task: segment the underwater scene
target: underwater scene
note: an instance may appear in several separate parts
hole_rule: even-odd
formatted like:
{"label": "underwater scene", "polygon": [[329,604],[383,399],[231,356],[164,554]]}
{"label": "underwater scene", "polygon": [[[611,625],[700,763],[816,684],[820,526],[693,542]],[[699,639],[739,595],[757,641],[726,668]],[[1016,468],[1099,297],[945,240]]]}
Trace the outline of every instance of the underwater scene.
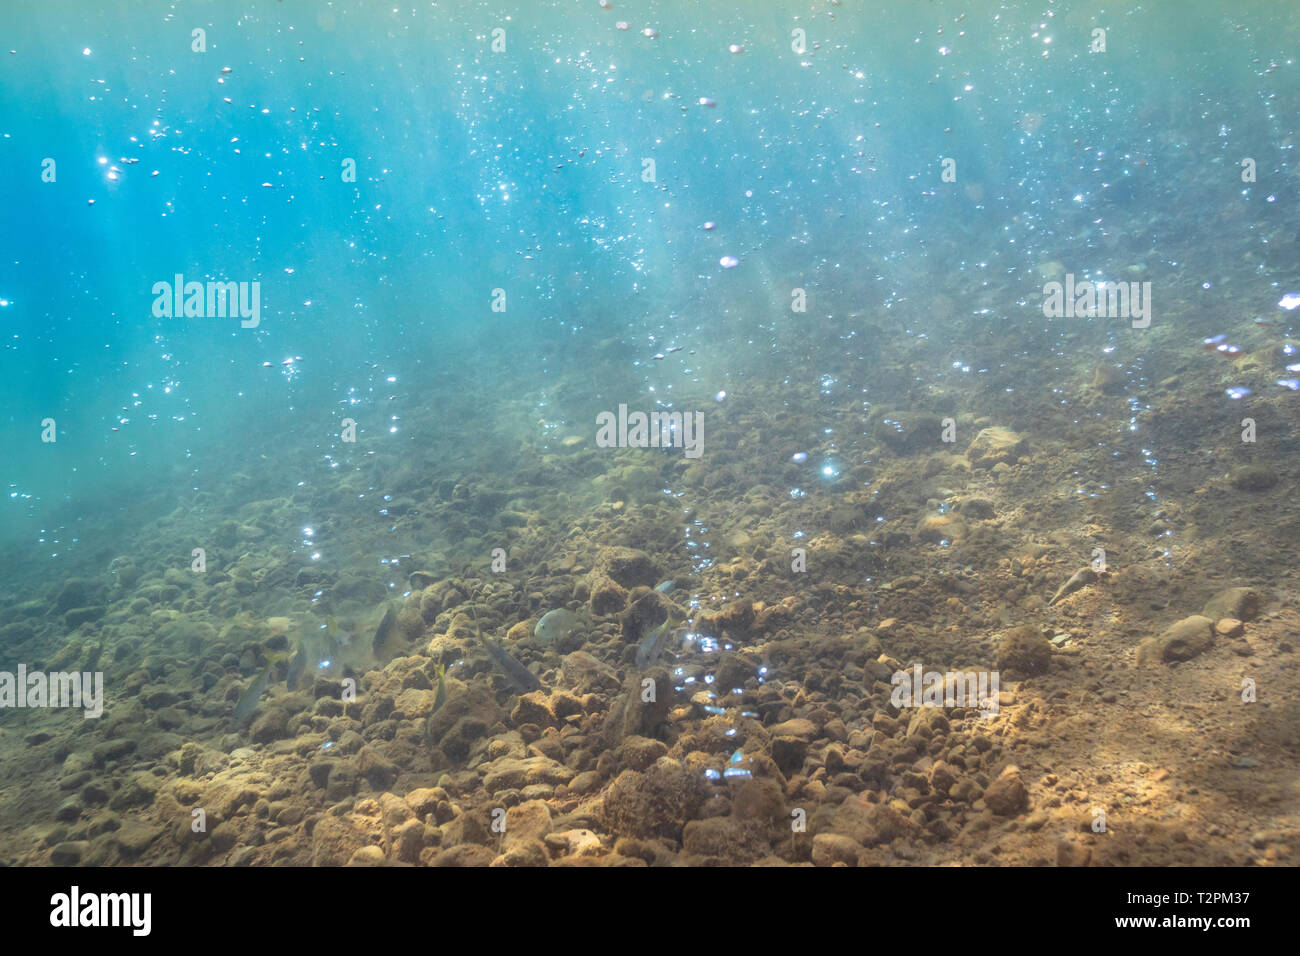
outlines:
{"label": "underwater scene", "polygon": [[43,867],[1292,866],[1300,860],[1300,417],[1300,5],[1269,0],[926,0],[389,0],[55,0],[0,5],[0,477],[0,864]]}

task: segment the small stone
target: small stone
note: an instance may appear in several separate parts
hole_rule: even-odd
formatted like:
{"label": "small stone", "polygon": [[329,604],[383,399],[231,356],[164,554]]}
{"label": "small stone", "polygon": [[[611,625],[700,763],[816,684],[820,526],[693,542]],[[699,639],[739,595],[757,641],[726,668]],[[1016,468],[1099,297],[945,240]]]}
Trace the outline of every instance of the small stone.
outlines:
{"label": "small stone", "polygon": [[59,843],[52,848],[50,855],[51,864],[57,866],[74,866],[78,864],[89,846],[88,841],[70,841]]}
{"label": "small stone", "polygon": [[812,721],[805,718],[794,718],[767,728],[772,737],[786,736],[797,737],[807,740],[812,740],[817,734],[816,726]]}
{"label": "small stone", "polygon": [[1244,625],[1240,620],[1232,618],[1221,618],[1215,625],[1215,630],[1217,634],[1224,637],[1233,638],[1241,636],[1244,632]]}
{"label": "small stone", "polygon": [[746,682],[757,675],[759,664],[746,655],[738,652],[729,651],[723,653],[720,657],[716,675],[715,684],[721,691],[728,691],[734,688],[743,688]]}
{"label": "small stone", "polygon": [[1187,661],[1203,653],[1213,645],[1214,635],[1214,621],[1207,617],[1194,615],[1172,625],[1159,635],[1144,639],[1137,649],[1137,661],[1139,665]]}
{"label": "small stone", "polygon": [[114,834],[114,840],[122,854],[127,857],[135,857],[143,853],[162,832],[160,828],[148,825],[135,820],[127,820]]}
{"label": "small stone", "polygon": [[382,849],[377,846],[372,845],[359,848],[355,850],[346,865],[350,867],[381,866],[386,862]]}
{"label": "small stone", "polygon": [[252,724],[248,733],[251,740],[257,743],[268,743],[289,737],[288,725],[289,715],[280,707],[270,706]]}
{"label": "small stone", "polygon": [[1057,845],[1057,865],[1063,867],[1079,867],[1088,865],[1090,861],[1092,852],[1091,848],[1068,840],[1060,840]]}
{"label": "small stone", "polygon": [[1012,464],[1025,455],[1028,449],[1028,442],[1018,434],[1004,427],[990,427],[980,431],[966,451],[966,455],[973,468],[992,468],[1000,464]]}
{"label": "small stone", "polygon": [[168,687],[160,685],[142,687],[137,695],[146,708],[155,710],[176,704],[179,700],[179,696]]}
{"label": "small stone", "polygon": [[506,854],[523,845],[544,839],[551,831],[552,822],[548,805],[543,800],[534,800],[509,808],[506,813],[505,830],[501,845],[501,853]]}
{"label": "small stone", "polygon": [[837,865],[856,866],[859,853],[863,848],[848,836],[832,833],[820,833],[813,837],[812,854],[812,861],[815,866],[823,867]]}
{"label": "small stone", "polygon": [[958,514],[951,512],[940,514],[934,514],[923,516],[918,525],[916,531],[918,539],[931,543],[940,543],[944,541],[951,541],[964,537],[967,531],[967,524]]}
{"label": "small stone", "polygon": [[1255,492],[1268,490],[1276,485],[1279,479],[1276,473],[1266,465],[1247,465],[1235,469],[1230,476],[1230,482],[1234,488],[1241,490]]}
{"label": "small stone", "polygon": [[984,794],[984,801],[991,811],[1000,816],[1013,816],[1025,809],[1028,804],[1028,792],[1024,784],[1018,767],[1010,765],[991,783]]}
{"label": "small stone", "polygon": [[996,511],[993,502],[985,498],[973,497],[959,501],[958,508],[964,516],[978,520],[988,520],[996,517]]}
{"label": "small stone", "polygon": [[519,696],[510,717],[512,726],[517,728],[525,724],[533,724],[539,727],[550,727],[556,723],[555,716],[549,706],[545,694],[539,690]]}
{"label": "small stone", "polygon": [[107,608],[103,606],[77,608],[67,611],[64,616],[64,622],[67,627],[74,628],[83,623],[100,619],[105,615]]}
{"label": "small stone", "polygon": [[374,790],[386,790],[391,787],[399,772],[397,767],[372,747],[367,745],[360,750],[357,759],[357,773],[366,780]]}
{"label": "small stone", "polygon": [[560,850],[564,855],[573,856],[590,856],[599,855],[604,851],[599,836],[589,829],[571,829],[548,835],[544,841],[547,846]]}
{"label": "small stone", "polygon": [[1052,644],[1034,628],[1028,625],[1021,625],[1007,632],[1000,641],[997,658],[999,668],[1026,674],[1038,674],[1046,670],[1050,662],[1052,654]]}
{"label": "small stone", "polygon": [[96,745],[92,752],[92,759],[95,766],[100,767],[136,749],[136,742],[128,738],[114,738]]}
{"label": "small stone", "polygon": [[1234,587],[1222,590],[1213,596],[1202,609],[1202,615],[1213,620],[1229,618],[1244,622],[1253,619],[1256,615],[1262,602],[1262,595],[1256,589],[1247,587]]}
{"label": "small stone", "polygon": [[788,776],[795,774],[801,769],[806,756],[809,744],[808,740],[794,736],[784,735],[772,739],[771,746],[772,758],[782,772]]}
{"label": "small stone", "polygon": [[663,742],[649,738],[638,736],[631,736],[624,739],[620,749],[621,765],[634,770],[645,770],[668,752],[668,748]]}

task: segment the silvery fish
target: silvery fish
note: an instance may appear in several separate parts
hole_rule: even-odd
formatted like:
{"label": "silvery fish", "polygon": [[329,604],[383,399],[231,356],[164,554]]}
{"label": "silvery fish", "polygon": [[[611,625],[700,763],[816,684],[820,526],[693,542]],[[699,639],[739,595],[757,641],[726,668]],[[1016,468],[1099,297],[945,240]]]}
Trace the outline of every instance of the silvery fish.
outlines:
{"label": "silvery fish", "polygon": [[517,687],[526,692],[540,689],[542,686],[540,680],[517,660],[489,638],[483,636],[479,633],[478,638],[488,651],[505,674]]}
{"label": "silvery fish", "polygon": [[670,635],[675,633],[673,629],[675,623],[670,616],[664,620],[660,625],[645,633],[639,641],[636,654],[635,665],[638,670],[643,670],[653,665],[668,644]]}
{"label": "silvery fish", "polygon": [[390,604],[377,628],[372,643],[372,651],[374,658],[378,661],[386,661],[396,655],[399,633],[396,627],[397,615],[396,609]]}
{"label": "silvery fish", "polygon": [[432,712],[436,713],[446,701],[446,687],[445,678],[446,668],[445,664],[441,664],[438,671],[437,687]]}
{"label": "silvery fish", "polygon": [[240,724],[254,712],[268,684],[273,663],[269,663],[260,675],[254,679],[241,695],[234,710],[233,718],[236,724]]}
{"label": "silvery fish", "polygon": [[566,636],[579,626],[590,622],[589,615],[581,614],[561,608],[548,611],[538,622],[534,630],[534,636],[545,643],[551,643]]}

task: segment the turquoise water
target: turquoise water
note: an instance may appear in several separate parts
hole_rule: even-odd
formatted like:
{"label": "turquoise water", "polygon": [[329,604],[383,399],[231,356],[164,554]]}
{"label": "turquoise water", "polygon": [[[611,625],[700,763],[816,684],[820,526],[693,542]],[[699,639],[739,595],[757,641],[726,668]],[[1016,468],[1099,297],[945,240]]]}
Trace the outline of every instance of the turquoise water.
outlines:
{"label": "turquoise water", "polygon": [[[279,617],[318,631],[332,614],[367,639],[388,600],[420,603],[409,572],[483,584],[498,546],[509,560],[486,627],[501,637],[552,607],[595,600],[579,580],[611,545],[645,551],[658,578],[679,578],[681,611],[701,614],[739,597],[775,605],[792,589],[772,584],[794,548],[831,529],[864,550],[820,583],[861,589],[862,627],[889,616],[874,589],[888,576],[949,566],[989,577],[1015,547],[1003,539],[952,557],[942,530],[928,556],[880,557],[887,523],[952,495],[932,483],[838,524],[835,508],[873,498],[890,467],[916,478],[932,449],[893,439],[891,413],[954,418],[960,454],[982,427],[1011,425],[1043,449],[1081,420],[1106,428],[996,503],[1038,541],[1092,519],[1116,534],[1133,532],[1131,511],[1194,504],[1162,463],[1194,455],[1207,438],[1187,430],[1190,420],[1235,426],[1244,409],[1225,389],[1248,388],[1261,420],[1287,424],[1260,456],[1285,475],[1294,454],[1289,358],[1260,372],[1208,357],[1202,341],[1222,333],[1248,353],[1294,349],[1286,294],[1300,292],[1295,118],[1300,110],[1300,7],[1278,2],[1021,3],[705,2],[137,3],[6,3],[0,11],[0,357],[1,617],[13,653],[39,664],[72,644],[114,649],[108,701],[141,669],[178,688],[196,722],[183,735],[230,751],[223,718],[284,642]],[[596,440],[598,415],[620,407],[703,415],[703,453],[697,463],[675,450],[606,452]],[[1124,318],[1045,316],[1044,283],[1064,277],[1152,283],[1151,337]],[[176,278],[257,287],[257,314],[159,314]],[[1200,527],[1118,550],[1165,570],[1218,531]],[[474,626],[443,603],[407,634],[408,651],[455,632],[472,655]],[[1089,489],[1063,510],[1031,497],[1056,481]],[[83,622],[65,585],[76,580],[103,614]],[[555,675],[563,648],[522,655],[534,672]],[[1162,396],[1175,390],[1204,404],[1162,420]],[[202,549],[218,580],[192,588],[194,549]],[[608,627],[612,663],[641,633]],[[212,662],[210,683],[177,670],[193,656]],[[464,760],[405,767],[402,772],[456,771]],[[1109,361],[1121,384],[1088,385]],[[745,574],[714,574],[743,557]],[[465,676],[486,681],[491,658]]]}
{"label": "turquoise water", "polygon": [[[1038,261],[1097,246],[1101,234],[1136,258],[1158,257],[1165,242],[1198,268],[1214,260],[1216,241],[1289,221],[1296,23],[1283,4],[1181,4],[1174,30],[1162,5],[1012,4],[975,13],[962,4],[887,5],[621,4],[605,11],[594,3],[329,4],[189,5],[8,5],[3,16],[4,264],[5,541],[27,559],[71,558],[88,543],[79,526],[115,535],[112,514],[142,493],[216,486],[243,462],[302,443],[301,469],[317,468],[339,402],[365,413],[375,441],[420,441],[408,431],[382,440],[383,420],[427,402],[443,382],[470,375],[494,397],[514,399],[570,370],[670,385],[678,375],[633,367],[667,337],[717,355],[690,370],[710,387],[747,368],[815,377],[793,349],[834,348],[801,335],[784,303],[796,278],[835,330],[850,333],[898,302],[964,336],[961,316],[931,316],[924,295],[940,290],[966,304],[990,284],[1024,278]],[[189,278],[261,283],[261,325],[249,331],[226,319],[154,319],[152,285],[179,272]],[[1207,229],[1207,205],[1233,202],[1242,212],[1225,234]],[[1268,175],[1246,190],[1226,171],[1249,154]],[[1091,28],[1109,29],[1107,53],[1088,52]],[[937,181],[943,158],[957,159],[957,184]],[[58,444],[40,444],[41,420],[58,422]],[[1014,326],[1013,301],[1002,300],[996,322]],[[206,30],[206,53],[191,52],[193,29]],[[506,313],[490,311],[496,288],[507,290]],[[56,160],[56,183],[40,181],[45,158]],[[793,52],[793,29],[806,30],[806,53]],[[491,51],[494,28],[505,29],[505,52]],[[356,162],[356,183],[340,181],[347,159]],[[655,160],[655,182],[643,182],[643,159]],[[718,268],[723,254],[741,260],[734,272]]]}

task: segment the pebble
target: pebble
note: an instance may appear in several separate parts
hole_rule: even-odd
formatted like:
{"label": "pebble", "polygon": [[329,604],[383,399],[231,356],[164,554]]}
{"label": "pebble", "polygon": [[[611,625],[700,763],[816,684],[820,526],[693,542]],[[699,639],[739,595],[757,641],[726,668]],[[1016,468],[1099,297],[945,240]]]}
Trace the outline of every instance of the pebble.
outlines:
{"label": "pebble", "polygon": [[1241,621],[1233,618],[1221,618],[1215,625],[1215,631],[1221,636],[1232,638],[1241,636],[1244,632],[1244,626]]}
{"label": "pebble", "polygon": [[783,736],[801,738],[805,740],[812,740],[817,734],[816,726],[812,721],[805,718],[793,718],[768,728],[769,733],[773,738]]}
{"label": "pebble", "polygon": [[1146,638],[1140,644],[1137,651],[1137,663],[1141,665],[1188,661],[1205,652],[1214,644],[1214,621],[1208,617],[1192,615],[1172,625],[1159,635]]}
{"label": "pebble", "polygon": [[1019,768],[1010,764],[986,789],[983,799],[988,808],[1000,816],[1010,816],[1018,814],[1028,805],[1028,792],[1021,778]]}
{"label": "pebble", "polygon": [[1232,486],[1240,490],[1255,492],[1268,490],[1278,484],[1279,479],[1276,473],[1266,465],[1259,464],[1242,466],[1236,469],[1230,474],[1229,479]]}

